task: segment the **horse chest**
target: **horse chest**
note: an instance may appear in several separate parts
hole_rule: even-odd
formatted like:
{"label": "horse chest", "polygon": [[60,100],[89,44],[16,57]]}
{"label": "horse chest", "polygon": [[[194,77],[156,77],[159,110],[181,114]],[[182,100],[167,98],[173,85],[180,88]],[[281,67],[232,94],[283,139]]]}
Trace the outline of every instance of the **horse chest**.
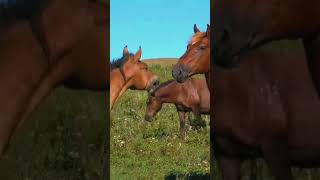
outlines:
{"label": "horse chest", "polygon": [[287,116],[286,111],[277,82],[269,79],[267,75],[259,71],[253,71],[252,78],[246,86],[240,83],[242,87],[239,89],[239,87],[235,88],[235,86],[239,86],[239,82],[231,82],[234,86],[225,86],[229,89],[232,87],[239,90],[239,91],[232,90],[227,90],[224,92],[216,92],[215,97],[219,103],[214,103],[213,107],[215,115],[213,125],[215,135],[219,138],[225,138],[234,143],[240,148],[240,146],[254,147],[258,147],[261,141],[275,137],[280,136],[287,131]]}
{"label": "horse chest", "polygon": [[255,92],[252,98],[251,103],[250,113],[254,124],[257,124],[257,126],[265,130],[262,131],[269,131],[270,133],[265,132],[266,134],[283,132],[287,126],[287,120],[286,116],[287,116],[284,104],[284,102],[281,97],[277,84],[266,83],[264,86],[260,86],[254,90]]}

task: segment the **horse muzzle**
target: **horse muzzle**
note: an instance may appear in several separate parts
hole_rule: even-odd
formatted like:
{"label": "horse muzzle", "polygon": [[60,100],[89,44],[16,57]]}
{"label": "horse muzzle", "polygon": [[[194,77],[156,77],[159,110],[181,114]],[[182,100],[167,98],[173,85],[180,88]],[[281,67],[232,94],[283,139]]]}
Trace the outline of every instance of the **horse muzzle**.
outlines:
{"label": "horse muzzle", "polygon": [[176,65],[173,67],[172,74],[173,78],[179,83],[182,83],[189,78],[189,73],[190,75],[188,68],[187,68],[183,65]]}
{"label": "horse muzzle", "polygon": [[145,121],[150,122],[151,122],[153,121],[153,117],[146,114],[145,117]]}
{"label": "horse muzzle", "polygon": [[149,84],[147,88],[148,92],[152,92],[154,90],[159,86],[160,82],[159,77],[158,76],[154,76],[156,77],[152,79]]}

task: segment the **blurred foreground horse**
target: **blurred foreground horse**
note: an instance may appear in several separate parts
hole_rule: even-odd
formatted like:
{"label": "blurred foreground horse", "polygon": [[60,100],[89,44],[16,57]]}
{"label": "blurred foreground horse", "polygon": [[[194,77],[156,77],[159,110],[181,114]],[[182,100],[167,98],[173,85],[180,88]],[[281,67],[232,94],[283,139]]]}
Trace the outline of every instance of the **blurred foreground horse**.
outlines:
{"label": "blurred foreground horse", "polygon": [[16,1],[0,1],[0,8],[0,98],[2,102],[0,106],[0,153],[2,156],[6,149],[11,136],[17,125],[22,123],[42,100],[50,94],[54,88],[63,85],[75,89],[85,89],[106,91],[109,87],[109,66],[108,62],[109,38],[109,2],[96,0],[34,0],[28,1],[18,0]]}

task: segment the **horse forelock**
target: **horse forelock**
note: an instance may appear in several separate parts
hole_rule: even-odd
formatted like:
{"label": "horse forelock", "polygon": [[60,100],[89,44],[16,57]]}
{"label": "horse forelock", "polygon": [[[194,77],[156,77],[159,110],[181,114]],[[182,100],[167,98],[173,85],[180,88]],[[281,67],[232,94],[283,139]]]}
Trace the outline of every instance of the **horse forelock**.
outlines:
{"label": "horse forelock", "polygon": [[207,35],[207,33],[205,32],[198,32],[194,34],[189,41],[188,44],[193,45],[205,38]]}

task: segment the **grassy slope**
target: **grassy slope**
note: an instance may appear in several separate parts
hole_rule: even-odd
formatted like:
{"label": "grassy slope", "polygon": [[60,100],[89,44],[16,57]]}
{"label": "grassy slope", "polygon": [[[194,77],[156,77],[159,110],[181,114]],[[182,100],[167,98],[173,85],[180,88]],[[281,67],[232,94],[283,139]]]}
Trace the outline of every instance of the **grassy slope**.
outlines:
{"label": "grassy slope", "polygon": [[159,65],[172,67],[171,66],[177,63],[178,59],[176,58],[159,58],[157,59],[145,59],[141,61],[148,63],[147,64],[153,65],[157,64]]}
{"label": "grassy slope", "polygon": [[[117,102],[111,115],[111,179],[162,179],[169,175],[183,175],[193,173],[204,174],[209,172],[209,128],[197,132],[192,130],[188,132],[188,137],[184,140],[179,139],[179,122],[177,113],[173,105],[165,105],[161,111],[157,115],[156,119],[151,123],[145,123],[144,118],[147,96],[146,92],[133,91],[129,90]],[[171,79],[171,65],[177,62],[174,60],[168,61],[162,60],[152,60],[146,61],[152,71],[160,76],[162,82]],[[204,118],[208,121],[208,117]]]}

